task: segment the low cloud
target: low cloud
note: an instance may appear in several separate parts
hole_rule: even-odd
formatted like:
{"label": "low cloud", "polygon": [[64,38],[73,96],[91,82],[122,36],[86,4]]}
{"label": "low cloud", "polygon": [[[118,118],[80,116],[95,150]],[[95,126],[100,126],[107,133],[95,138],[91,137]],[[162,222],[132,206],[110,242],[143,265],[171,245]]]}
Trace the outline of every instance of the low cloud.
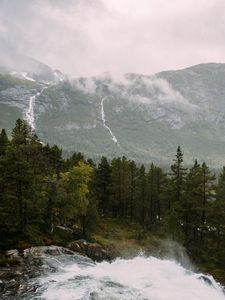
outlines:
{"label": "low cloud", "polygon": [[225,44],[224,40],[225,30],[225,2],[221,0],[186,0],[182,1],[174,0],[169,1],[157,0],[61,0],[41,0],[37,1],[25,0],[0,0],[0,48],[1,60],[7,65],[15,55],[27,55],[35,58],[74,76],[91,76],[108,71],[117,74],[130,72],[150,74],[163,70],[181,68],[198,63],[211,61],[218,62],[225,62]]}

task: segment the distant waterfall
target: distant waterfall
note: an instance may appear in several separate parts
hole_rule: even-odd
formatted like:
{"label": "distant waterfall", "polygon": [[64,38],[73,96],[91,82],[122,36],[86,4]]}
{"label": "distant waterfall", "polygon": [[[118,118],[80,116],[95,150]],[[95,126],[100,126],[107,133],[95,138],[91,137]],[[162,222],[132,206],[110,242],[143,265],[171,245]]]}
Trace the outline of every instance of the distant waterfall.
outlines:
{"label": "distant waterfall", "polygon": [[109,132],[114,143],[118,144],[118,140],[117,139],[110,128],[110,127],[106,125],[106,122],[104,108],[104,102],[105,98],[102,98],[101,103],[101,117],[103,125],[108,131]]}
{"label": "distant waterfall", "polygon": [[28,108],[25,111],[25,119],[33,130],[35,130],[35,117],[34,113],[35,103],[36,98],[40,96],[44,90],[48,88],[49,87],[43,87],[41,91],[36,93],[36,94],[30,97],[29,102]]}

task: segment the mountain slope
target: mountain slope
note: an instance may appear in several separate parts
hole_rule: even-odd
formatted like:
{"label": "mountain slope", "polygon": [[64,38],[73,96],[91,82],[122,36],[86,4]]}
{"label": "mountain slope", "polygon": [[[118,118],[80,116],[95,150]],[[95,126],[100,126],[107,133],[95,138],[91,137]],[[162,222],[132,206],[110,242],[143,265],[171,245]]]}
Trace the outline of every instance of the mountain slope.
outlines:
{"label": "mountain slope", "polygon": [[48,78],[39,72],[37,76],[36,72],[19,70],[11,76],[6,73],[0,76],[0,127],[11,129],[17,117],[25,117],[44,142],[56,143],[68,151],[81,151],[95,158],[104,155],[111,157],[118,155],[124,155],[142,162],[154,161],[166,165],[172,158],[176,150],[177,145],[181,145],[184,152],[186,161],[190,162],[196,157],[216,166],[220,166],[225,163],[225,64],[202,64],[182,70],[161,72],[152,76],[147,76],[135,74],[126,74],[122,80],[116,81],[107,76],[92,78],[85,78],[69,79],[58,71],[48,69]]}

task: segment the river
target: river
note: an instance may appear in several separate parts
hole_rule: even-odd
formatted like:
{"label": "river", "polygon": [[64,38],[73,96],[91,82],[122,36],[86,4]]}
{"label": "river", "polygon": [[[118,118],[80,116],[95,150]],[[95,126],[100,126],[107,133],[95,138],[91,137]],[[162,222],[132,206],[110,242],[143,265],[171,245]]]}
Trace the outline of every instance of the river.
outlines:
{"label": "river", "polygon": [[15,294],[13,297],[7,296],[0,299],[31,300],[117,300],[216,300],[224,300],[225,296],[221,286],[211,277],[188,270],[175,261],[166,259],[161,259],[154,257],[147,257],[140,255],[130,259],[117,259],[110,263],[105,261],[99,263],[95,263],[90,259],[76,254],[59,251],[55,253],[48,250],[41,254],[38,259],[42,261],[42,272],[30,279],[26,290],[23,283],[22,285],[23,292]]}

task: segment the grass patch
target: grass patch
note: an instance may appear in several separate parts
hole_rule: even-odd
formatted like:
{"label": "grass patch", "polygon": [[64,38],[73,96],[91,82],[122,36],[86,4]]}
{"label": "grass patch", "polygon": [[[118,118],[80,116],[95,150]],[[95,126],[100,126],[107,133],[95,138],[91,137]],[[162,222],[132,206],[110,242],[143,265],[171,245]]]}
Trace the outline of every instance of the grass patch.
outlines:
{"label": "grass patch", "polygon": [[133,223],[111,218],[104,218],[106,219],[101,219],[92,236],[93,241],[98,243],[104,247],[110,250],[114,257],[118,257],[116,256],[128,258],[138,254],[141,252],[150,253],[154,255],[158,254],[161,243],[161,239],[157,237],[149,231],[143,229],[140,225]]}

